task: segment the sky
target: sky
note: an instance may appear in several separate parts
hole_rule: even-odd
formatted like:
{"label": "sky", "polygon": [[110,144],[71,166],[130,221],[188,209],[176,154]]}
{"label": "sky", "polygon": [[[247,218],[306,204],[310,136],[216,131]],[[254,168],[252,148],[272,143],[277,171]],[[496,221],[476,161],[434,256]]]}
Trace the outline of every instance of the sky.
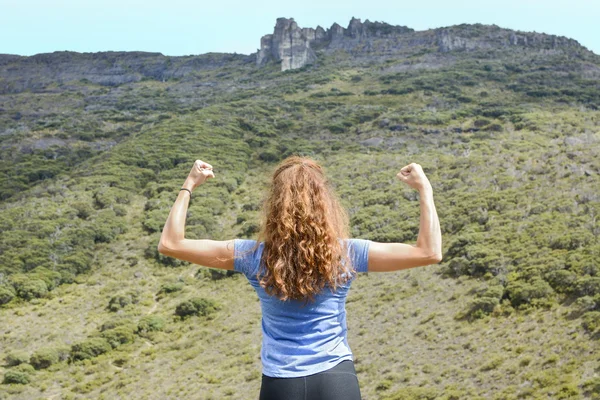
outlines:
{"label": "sky", "polygon": [[387,0],[303,0],[294,2],[277,0],[194,0],[0,0],[0,53],[26,55],[59,51],[91,52],[108,51],[138,51],[157,52],[170,56],[195,55],[212,52],[250,54],[259,50],[261,36],[272,33],[277,17],[293,18],[301,28],[322,26],[326,30],[335,22],[346,28],[352,17],[405,26],[418,30],[423,30],[465,23],[495,24],[501,27],[522,31],[547,33],[572,38],[596,54],[600,54],[600,0],[506,0],[498,1],[476,0]]}

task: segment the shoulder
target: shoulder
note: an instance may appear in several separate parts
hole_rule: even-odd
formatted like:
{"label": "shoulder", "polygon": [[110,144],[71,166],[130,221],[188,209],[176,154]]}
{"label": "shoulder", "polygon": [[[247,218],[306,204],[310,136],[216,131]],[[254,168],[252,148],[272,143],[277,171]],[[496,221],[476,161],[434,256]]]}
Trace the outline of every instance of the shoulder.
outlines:
{"label": "shoulder", "polygon": [[261,242],[260,243],[255,240],[249,239],[234,239],[234,270],[243,273],[248,276],[251,275],[255,275],[258,269],[258,265],[261,259],[262,251],[265,243]]}
{"label": "shoulder", "polygon": [[347,246],[349,251],[355,253],[361,253],[368,252],[369,246],[370,248],[371,241],[366,239],[350,238],[351,239],[346,239]]}
{"label": "shoulder", "polygon": [[368,261],[369,249],[371,242],[370,240],[362,239],[351,238],[346,240],[348,248],[348,255],[353,265],[354,269],[358,272],[367,272],[368,268]]}

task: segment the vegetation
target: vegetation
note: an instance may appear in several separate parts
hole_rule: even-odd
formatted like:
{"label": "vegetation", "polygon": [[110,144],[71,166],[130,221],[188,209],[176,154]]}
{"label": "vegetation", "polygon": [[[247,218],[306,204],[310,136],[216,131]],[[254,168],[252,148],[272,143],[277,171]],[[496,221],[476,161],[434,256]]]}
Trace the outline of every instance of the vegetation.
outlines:
{"label": "vegetation", "polygon": [[[260,68],[233,60],[214,70],[198,71],[180,80],[144,80],[111,87],[84,81],[56,83],[41,90],[0,95],[0,222],[0,352],[1,398],[168,398],[243,399],[256,397],[260,383],[260,308],[254,292],[241,275],[202,268],[157,253],[158,237],[179,189],[195,158],[212,163],[217,177],[195,191],[188,213],[186,236],[193,239],[255,237],[267,175],[278,161],[291,154],[311,155],[323,164],[351,218],[353,236],[378,241],[416,242],[418,231],[418,194],[399,183],[394,175],[405,163],[420,162],[431,180],[443,232],[444,258],[439,265],[387,274],[363,274],[354,283],[348,302],[349,339],[365,399],[439,399],[600,398],[598,343],[600,336],[600,194],[600,61],[596,55],[572,48],[562,51],[511,49],[440,53],[428,49],[384,62],[320,53],[318,64],[280,73],[274,64]],[[411,63],[425,68],[405,68]]]}

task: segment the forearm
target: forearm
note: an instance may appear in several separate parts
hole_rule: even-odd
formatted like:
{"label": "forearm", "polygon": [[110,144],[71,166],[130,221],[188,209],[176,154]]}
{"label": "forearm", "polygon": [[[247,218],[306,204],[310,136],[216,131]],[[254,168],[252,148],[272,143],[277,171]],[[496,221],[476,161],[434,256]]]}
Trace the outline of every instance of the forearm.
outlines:
{"label": "forearm", "polygon": [[442,256],[442,246],[441,231],[438,217],[433,198],[432,188],[429,186],[419,190],[420,198],[420,226],[417,241],[417,246],[428,253],[439,262]]}
{"label": "forearm", "polygon": [[[160,240],[160,246],[169,247],[169,244],[177,243],[183,240],[185,236],[185,227],[187,215],[187,212],[190,200],[190,194],[185,190],[180,190],[176,200],[170,211],[169,215],[162,231],[162,234]],[[192,190],[187,181],[182,187]]]}

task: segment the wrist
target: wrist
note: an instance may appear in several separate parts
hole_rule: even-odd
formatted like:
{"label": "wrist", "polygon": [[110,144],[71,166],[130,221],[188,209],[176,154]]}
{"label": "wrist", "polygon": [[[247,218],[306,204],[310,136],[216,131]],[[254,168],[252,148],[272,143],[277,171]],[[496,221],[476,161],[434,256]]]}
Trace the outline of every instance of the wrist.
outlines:
{"label": "wrist", "polygon": [[422,186],[418,189],[419,194],[422,195],[432,195],[433,190],[430,184]]}
{"label": "wrist", "polygon": [[192,191],[196,188],[195,187],[194,183],[186,179],[186,180],[182,186],[180,187],[183,188],[187,189],[191,191]]}

